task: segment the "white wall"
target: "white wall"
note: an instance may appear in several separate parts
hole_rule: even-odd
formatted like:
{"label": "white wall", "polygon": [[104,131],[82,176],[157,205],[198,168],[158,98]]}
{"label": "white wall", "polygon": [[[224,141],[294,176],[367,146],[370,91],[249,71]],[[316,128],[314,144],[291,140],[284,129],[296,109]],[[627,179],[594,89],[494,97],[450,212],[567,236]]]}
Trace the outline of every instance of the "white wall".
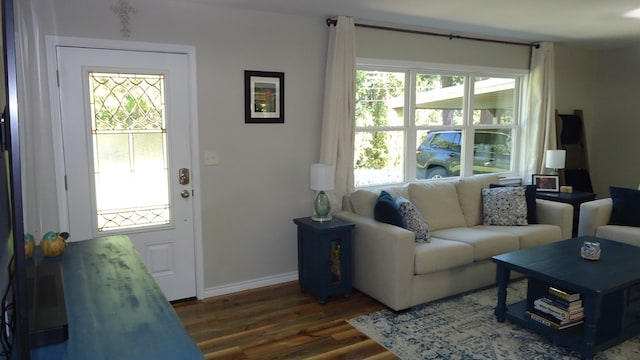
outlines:
{"label": "white wall", "polygon": [[640,92],[640,46],[628,48],[604,51],[599,54],[597,85],[597,120],[594,125],[590,150],[594,176],[598,179],[597,190],[599,197],[609,197],[609,186],[616,186],[637,188],[640,183],[640,170],[638,158],[640,154],[640,108],[637,103]]}
{"label": "white wall", "polygon": [[459,39],[450,39],[425,35],[356,27],[356,48],[358,57],[432,63],[468,65],[483,67],[525,69],[529,69],[530,51],[529,46],[519,46]]}
{"label": "white wall", "polygon": [[640,91],[640,46],[613,50],[599,50],[587,49],[565,45],[555,46],[556,52],[556,104],[560,114],[572,113],[574,109],[582,109],[584,113],[585,130],[589,159],[590,174],[595,192],[598,198],[609,197],[609,185],[636,188],[640,182],[640,168],[636,165],[636,158],[640,151],[640,143],[637,138],[640,133],[640,109],[637,105],[637,95]]}
{"label": "white wall", "polygon": [[[328,29],[323,19],[234,9],[182,1],[156,0],[133,0],[129,3],[138,10],[131,17],[131,36],[125,40],[190,45],[195,46],[197,55],[199,144],[201,151],[216,150],[221,162],[216,166],[201,166],[201,202],[202,206],[205,288],[213,289],[266,277],[293,276],[297,270],[296,229],[291,219],[310,215],[312,192],[309,188],[309,165],[318,161]],[[28,96],[33,109],[29,109],[27,142],[32,149],[28,163],[29,218],[26,230],[38,235],[58,228],[57,203],[53,173],[53,159],[46,70],[44,55],[44,36],[49,35],[123,40],[120,19],[109,9],[116,1],[90,0],[21,0],[20,9],[29,35],[27,56],[30,62]],[[244,123],[244,69],[285,72],[285,123],[261,125]]]}
{"label": "white wall", "polygon": [[589,158],[589,170],[595,193],[600,193],[596,189],[601,181],[595,175],[594,171],[597,172],[598,166],[590,155],[592,142],[593,127],[597,120],[597,96],[596,91],[598,87],[596,82],[599,51],[562,44],[554,45],[555,61],[556,110],[561,114],[573,114],[575,110],[582,110],[587,149],[587,154]]}

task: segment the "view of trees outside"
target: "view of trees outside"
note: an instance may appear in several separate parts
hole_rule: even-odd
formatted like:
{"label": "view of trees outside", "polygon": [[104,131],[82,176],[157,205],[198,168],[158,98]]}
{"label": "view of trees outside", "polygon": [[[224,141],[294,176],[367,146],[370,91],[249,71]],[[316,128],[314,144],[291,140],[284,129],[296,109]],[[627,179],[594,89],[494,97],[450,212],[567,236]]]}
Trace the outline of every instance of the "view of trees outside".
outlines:
{"label": "view of trees outside", "polygon": [[403,181],[404,167],[404,130],[392,131],[394,127],[403,127],[404,123],[403,111],[398,112],[389,106],[390,99],[399,99],[402,111],[404,107],[405,77],[405,72],[357,71],[356,76],[356,104],[355,108],[356,124],[354,167],[355,171],[354,177],[356,186],[385,183],[395,183]]}
{"label": "view of trees outside", "polygon": [[[405,123],[405,108],[406,104],[405,85],[409,78],[408,72],[358,70],[356,77],[356,128],[354,162],[355,187],[362,186],[404,182],[406,156],[405,143],[405,136],[416,136],[416,146],[420,145],[432,129],[465,129],[464,101],[465,97],[465,81],[468,77],[464,75],[446,75],[434,73],[416,73],[414,123],[409,127],[413,130],[408,132]],[[515,78],[474,77],[474,107],[472,111],[471,121],[472,125],[511,134],[511,129],[504,127],[514,124],[514,98]],[[500,154],[505,164],[510,164],[510,144],[476,144],[486,138],[475,136],[475,146],[481,145],[483,150],[482,162],[476,167],[474,161],[474,172],[498,171],[503,172],[511,169],[491,167],[483,164],[491,161],[494,153]],[[420,179],[424,177],[425,167],[421,171]]]}

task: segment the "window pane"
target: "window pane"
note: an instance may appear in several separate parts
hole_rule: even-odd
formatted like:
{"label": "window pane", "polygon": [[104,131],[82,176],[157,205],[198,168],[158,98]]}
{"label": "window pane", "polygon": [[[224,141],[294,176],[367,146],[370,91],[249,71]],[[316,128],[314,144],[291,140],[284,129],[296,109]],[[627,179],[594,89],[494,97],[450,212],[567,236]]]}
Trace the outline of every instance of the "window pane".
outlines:
{"label": "window pane", "polygon": [[511,78],[498,78],[476,77],[474,84],[474,98],[473,125],[509,125],[514,123],[514,99],[515,79]]}
{"label": "window pane", "polygon": [[399,183],[404,181],[404,131],[378,131],[364,132],[355,133],[355,144],[354,169],[355,186],[363,186],[381,184]]}
{"label": "window pane", "polygon": [[475,131],[474,142],[474,159],[473,174],[505,172],[510,171],[511,165],[511,147],[512,131],[509,129],[481,129]]}
{"label": "window pane", "polygon": [[441,126],[458,125],[463,124],[464,84],[465,76],[451,76],[435,74],[428,74],[420,73],[416,75],[416,99],[415,120],[416,126],[432,126],[437,125]]}
{"label": "window pane", "polygon": [[391,126],[403,126],[404,122],[404,110],[405,98],[404,93],[405,79],[405,72],[399,72],[365,71],[359,70],[356,76],[356,127]]}
{"label": "window pane", "polygon": [[92,73],[89,76],[94,154],[94,176],[96,196],[97,223],[99,232],[129,228],[162,225],[171,223],[170,212],[165,120],[164,85],[164,76],[160,75]]}
{"label": "window pane", "polygon": [[429,179],[459,176],[460,172],[460,163],[462,136],[461,130],[439,130],[435,131],[417,131],[419,143],[416,153],[416,179]]}

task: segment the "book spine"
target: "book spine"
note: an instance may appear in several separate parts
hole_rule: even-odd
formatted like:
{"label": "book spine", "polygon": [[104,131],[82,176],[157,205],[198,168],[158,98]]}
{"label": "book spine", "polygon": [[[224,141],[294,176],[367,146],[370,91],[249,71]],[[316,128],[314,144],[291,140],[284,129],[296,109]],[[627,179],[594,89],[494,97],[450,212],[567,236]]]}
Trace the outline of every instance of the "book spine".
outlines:
{"label": "book spine", "polygon": [[559,325],[535,313],[531,312],[526,312],[527,316],[531,319],[546,326],[556,329],[558,329]]}
{"label": "book spine", "polygon": [[580,299],[580,294],[578,293],[569,293],[554,287],[549,287],[548,289],[548,293],[570,302],[570,301],[574,301]]}
{"label": "book spine", "polygon": [[581,309],[582,307],[582,300],[570,301],[572,302],[557,297],[550,294],[547,294],[544,298],[547,303],[553,304],[561,308],[566,309],[570,311],[576,309]]}
{"label": "book spine", "polygon": [[568,313],[560,311],[539,305],[534,304],[534,309],[535,309],[551,316],[552,316],[562,323],[580,319],[584,318],[584,314],[583,310],[578,312],[572,313]]}
{"label": "book spine", "polygon": [[568,328],[577,325],[581,324],[585,321],[581,320],[577,320],[564,323],[559,323],[546,317],[542,314],[538,313],[534,311],[527,311],[526,316],[535,321],[552,328],[556,330],[560,330]]}
{"label": "book spine", "polygon": [[556,312],[560,314],[564,317],[570,319],[580,313],[583,313],[583,307],[578,307],[571,309],[569,309],[559,306],[555,303],[544,297],[534,301],[534,305],[538,304],[537,305],[542,308],[547,309],[554,313]]}
{"label": "book spine", "polygon": [[544,312],[557,318],[558,320],[563,321],[567,321],[568,319],[568,314],[558,310],[551,308],[553,307],[537,300],[534,303],[534,308],[540,311]]}

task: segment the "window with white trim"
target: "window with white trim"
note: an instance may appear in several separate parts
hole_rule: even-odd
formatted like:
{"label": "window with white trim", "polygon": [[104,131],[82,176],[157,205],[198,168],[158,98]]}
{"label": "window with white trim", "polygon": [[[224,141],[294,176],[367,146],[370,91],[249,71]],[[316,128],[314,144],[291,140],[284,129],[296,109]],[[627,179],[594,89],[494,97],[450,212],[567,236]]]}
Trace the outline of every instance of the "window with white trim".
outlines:
{"label": "window with white trim", "polygon": [[358,65],[356,77],[356,108],[354,154],[354,178],[356,187],[361,187],[403,183],[418,180],[457,176],[469,176],[485,173],[497,173],[503,176],[516,176],[519,156],[520,114],[522,89],[526,76],[525,72],[485,69],[438,68],[379,65],[369,63]]}

